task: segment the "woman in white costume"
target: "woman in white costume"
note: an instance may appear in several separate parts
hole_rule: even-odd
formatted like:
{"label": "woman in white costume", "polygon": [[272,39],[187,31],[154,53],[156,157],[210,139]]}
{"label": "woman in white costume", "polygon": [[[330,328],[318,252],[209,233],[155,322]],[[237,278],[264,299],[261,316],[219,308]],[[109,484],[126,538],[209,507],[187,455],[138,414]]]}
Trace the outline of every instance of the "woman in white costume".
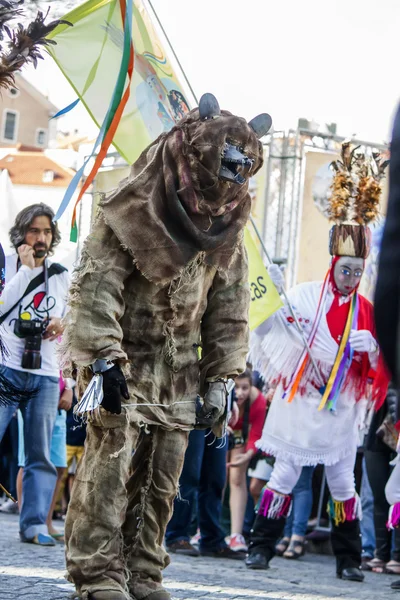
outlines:
{"label": "woman in white costume", "polygon": [[[372,305],[357,292],[369,251],[370,235],[366,224],[376,216],[380,190],[379,182],[384,168],[377,156],[370,160],[351,151],[349,144],[343,144],[342,160],[332,164],[337,171],[332,185],[331,216],[336,223],[331,231],[330,250],[333,260],[324,281],[301,284],[289,292],[289,301],[311,348],[313,362],[305,349],[303,338],[287,305],[257,329],[253,337],[251,350],[253,363],[268,381],[276,381],[277,387],[261,439],[257,445],[264,451],[276,457],[274,471],[262,495],[251,539],[246,565],[252,569],[267,569],[291,507],[291,493],[299,478],[303,466],[324,463],[331,496],[329,510],[332,520],[332,544],[336,559],[338,577],[353,581],[362,581],[359,500],[355,490],[354,469],[359,429],[367,399],[372,398],[378,402],[386,396],[387,376],[380,357],[375,332]],[[271,267],[270,272],[277,285],[282,285],[277,268]]]}

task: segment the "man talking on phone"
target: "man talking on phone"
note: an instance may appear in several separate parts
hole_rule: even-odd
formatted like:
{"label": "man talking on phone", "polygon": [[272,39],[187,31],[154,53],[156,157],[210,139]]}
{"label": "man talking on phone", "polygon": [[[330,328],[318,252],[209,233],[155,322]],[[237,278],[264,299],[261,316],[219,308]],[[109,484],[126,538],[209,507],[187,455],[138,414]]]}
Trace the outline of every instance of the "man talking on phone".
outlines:
{"label": "man talking on phone", "polygon": [[49,260],[61,238],[57,224],[53,222],[54,214],[50,207],[42,203],[29,206],[19,213],[9,233],[14,253],[6,257],[5,284],[0,299],[0,334],[5,350],[0,357],[0,441],[18,407],[21,411],[24,423],[25,463],[23,478],[23,496],[20,508],[20,541],[46,546],[54,546],[55,542],[48,532],[46,521],[57,477],[56,469],[50,460],[50,444],[59,401],[59,379],[60,375],[55,342],[63,332],[61,320],[65,313],[69,279],[67,269]]}

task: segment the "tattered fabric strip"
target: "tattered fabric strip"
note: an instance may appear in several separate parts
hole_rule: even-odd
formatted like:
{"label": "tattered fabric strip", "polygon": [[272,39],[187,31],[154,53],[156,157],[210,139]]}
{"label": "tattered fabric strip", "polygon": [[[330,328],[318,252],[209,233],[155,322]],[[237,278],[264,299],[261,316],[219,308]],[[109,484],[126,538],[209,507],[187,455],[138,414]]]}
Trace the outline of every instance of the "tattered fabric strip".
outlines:
{"label": "tattered fabric strip", "polygon": [[290,515],[292,504],[292,496],[278,493],[265,486],[262,490],[257,510],[258,514],[271,519],[278,519],[283,517],[285,518]]}
{"label": "tattered fabric strip", "polygon": [[347,521],[354,521],[361,518],[362,515],[360,497],[356,494],[353,498],[345,501],[337,501],[332,498],[331,497],[328,503],[327,510],[329,515],[334,522],[336,526],[343,523]]}
{"label": "tattered fabric strip", "polygon": [[390,507],[389,516],[387,524],[388,529],[392,530],[399,527],[400,525],[400,502],[398,502]]}

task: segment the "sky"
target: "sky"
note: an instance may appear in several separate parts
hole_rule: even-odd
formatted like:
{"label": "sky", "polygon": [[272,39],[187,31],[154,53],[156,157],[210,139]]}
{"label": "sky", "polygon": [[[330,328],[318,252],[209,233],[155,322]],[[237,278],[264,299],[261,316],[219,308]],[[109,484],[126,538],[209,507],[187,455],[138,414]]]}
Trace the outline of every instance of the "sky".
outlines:
{"label": "sky", "polygon": [[[222,107],[249,119],[261,112],[269,112],[273,118],[275,130],[296,128],[298,118],[303,117],[321,124],[336,122],[339,134],[378,143],[389,141],[392,120],[400,94],[399,62],[400,0],[151,0],[197,96],[205,92],[215,93]],[[24,75],[61,108],[74,100],[76,96],[51,59],[47,57],[37,70],[25,70]],[[64,129],[78,129],[94,135],[96,131],[82,107],[77,109],[59,124]]]}

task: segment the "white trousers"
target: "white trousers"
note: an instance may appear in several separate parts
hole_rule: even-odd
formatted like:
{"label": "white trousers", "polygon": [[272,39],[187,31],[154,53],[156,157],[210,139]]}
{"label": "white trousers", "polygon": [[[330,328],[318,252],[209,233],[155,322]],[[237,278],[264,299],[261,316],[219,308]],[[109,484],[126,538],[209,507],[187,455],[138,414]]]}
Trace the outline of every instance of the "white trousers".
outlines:
{"label": "white trousers", "polygon": [[[325,467],[328,486],[333,499],[340,502],[348,500],[354,497],[356,492],[355,487],[354,469],[357,449],[355,449],[343,459],[332,465]],[[294,464],[289,460],[278,457],[275,462],[274,469],[271,477],[268,483],[268,487],[273,490],[282,494],[290,494],[294,488],[300,476],[302,470],[302,466]],[[400,481],[399,483],[399,493],[400,491]]]}
{"label": "white trousers", "polygon": [[393,505],[400,502],[400,462],[398,462],[395,467],[387,483],[385,490],[387,501],[389,505]]}

